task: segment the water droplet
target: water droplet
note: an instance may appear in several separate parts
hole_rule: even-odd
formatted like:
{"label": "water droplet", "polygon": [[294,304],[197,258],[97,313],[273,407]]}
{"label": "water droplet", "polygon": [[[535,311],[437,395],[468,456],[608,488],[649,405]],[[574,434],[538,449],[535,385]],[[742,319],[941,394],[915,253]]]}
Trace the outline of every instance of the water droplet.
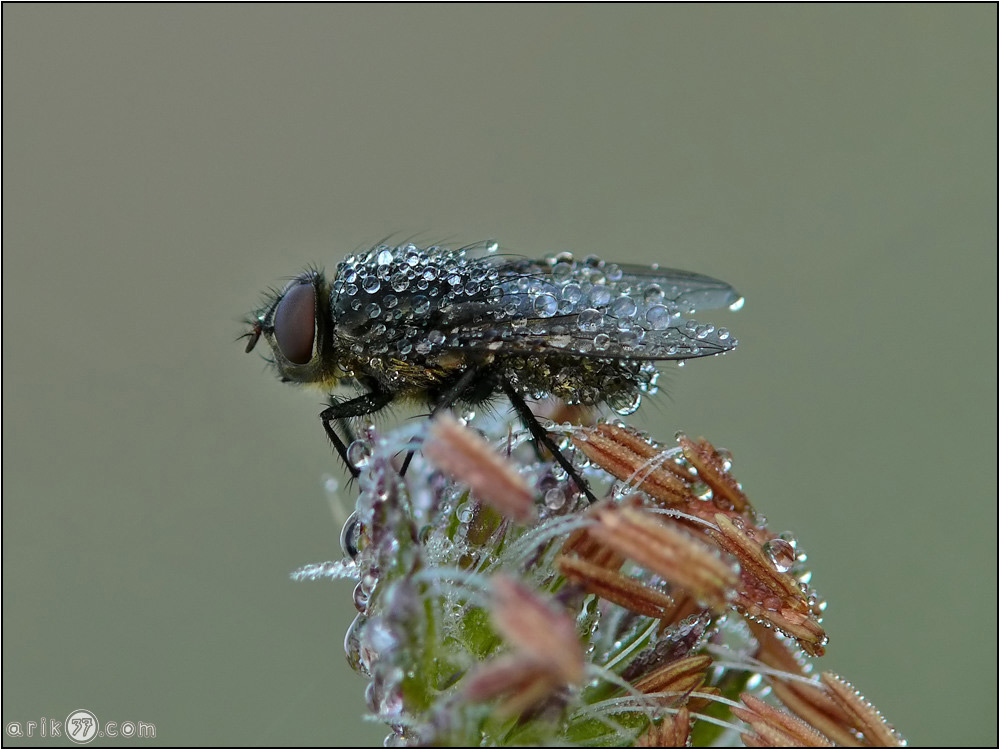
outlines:
{"label": "water droplet", "polygon": [[729,305],[729,309],[732,311],[739,311],[744,306],[745,302],[745,298],[741,297]]}
{"label": "water droplet", "polygon": [[370,598],[369,592],[365,590],[363,584],[359,582],[355,587],[353,593],[353,601],[355,606],[359,613],[366,614],[368,605]]}
{"label": "water droplet", "polygon": [[415,295],[412,300],[414,312],[419,315],[424,315],[430,310],[430,303],[428,299],[422,295]]}
{"label": "water droplet", "polygon": [[582,296],[582,290],[579,284],[573,283],[568,283],[561,289],[561,295],[564,300],[572,304],[578,303]]}
{"label": "water droplet", "polygon": [[540,317],[551,317],[557,312],[558,306],[556,298],[549,294],[543,294],[536,297],[533,302],[533,307],[536,314]]}
{"label": "water droplet", "polygon": [[637,392],[634,396],[631,401],[623,404],[619,404],[613,407],[613,409],[618,415],[626,416],[635,412],[641,404],[641,393]]}
{"label": "water droplet", "polygon": [[776,570],[783,573],[789,571],[795,563],[795,549],[793,545],[781,538],[776,538],[765,542],[762,548],[774,566]]}
{"label": "water droplet", "polygon": [[695,496],[704,501],[712,501],[714,494],[711,488],[707,483],[700,481],[696,481],[691,486],[691,491]]}
{"label": "water droplet", "polygon": [[456,516],[460,523],[469,523],[473,519],[474,513],[474,506],[470,503],[462,503],[456,510]]}
{"label": "water droplet", "polygon": [[373,294],[379,291],[381,284],[377,276],[370,275],[365,277],[362,283],[362,287],[364,291],[370,294]]}
{"label": "water droplet", "polygon": [[671,316],[667,308],[662,305],[654,305],[647,310],[645,317],[652,330],[664,330],[669,327]]}
{"label": "water droplet", "polygon": [[591,291],[589,297],[592,304],[596,307],[605,307],[611,302],[611,292],[606,286],[595,286]]}
{"label": "water droplet", "polygon": [[582,311],[577,317],[577,327],[583,331],[595,331],[599,330],[603,323],[604,317],[597,309],[589,308]]}
{"label": "water droplet", "polygon": [[406,275],[400,272],[393,275],[391,281],[391,285],[394,291],[401,293],[405,291],[409,288],[410,281]]}
{"label": "water droplet", "polygon": [[566,502],[565,494],[560,488],[556,487],[547,491],[544,496],[544,500],[547,507],[551,510],[558,510],[564,506]]}
{"label": "water droplet", "polygon": [[662,289],[659,285],[654,283],[647,286],[642,297],[646,303],[658,303],[663,299],[664,293]]}
{"label": "water droplet", "polygon": [[376,684],[375,679],[366,686],[365,693],[365,699],[366,705],[371,712],[377,714],[381,703],[382,695],[381,686]]}
{"label": "water droplet", "polygon": [[378,716],[385,721],[400,717],[404,706],[402,686],[403,672],[401,668],[395,667],[386,676],[385,683],[378,709]]}
{"label": "water droplet", "polygon": [[637,310],[636,302],[628,296],[623,296],[614,301],[610,308],[610,314],[619,319],[633,317]]}
{"label": "water droplet", "polygon": [[346,657],[348,662],[352,669],[365,675],[371,674],[361,659],[361,652],[360,633],[366,622],[366,618],[361,615],[357,615],[349,627],[345,636],[344,647]]}
{"label": "water droplet", "polygon": [[361,526],[357,511],[353,511],[345,523],[341,532],[340,539],[341,546],[344,554],[354,560],[359,555],[359,547]]}
{"label": "water droplet", "polygon": [[362,468],[368,464],[371,458],[371,448],[367,442],[359,439],[352,442],[347,449],[347,457],[349,462],[358,469]]}
{"label": "water droplet", "polygon": [[387,248],[383,248],[376,256],[376,263],[379,265],[388,265],[392,263],[393,259],[393,255],[391,251]]}
{"label": "water droplet", "polygon": [[381,618],[373,618],[368,620],[360,634],[359,644],[362,663],[370,671],[383,659],[391,659],[399,646],[399,639]]}
{"label": "water droplet", "polygon": [[573,271],[573,266],[571,262],[561,261],[552,266],[551,273],[552,278],[557,282],[566,282],[572,277]]}

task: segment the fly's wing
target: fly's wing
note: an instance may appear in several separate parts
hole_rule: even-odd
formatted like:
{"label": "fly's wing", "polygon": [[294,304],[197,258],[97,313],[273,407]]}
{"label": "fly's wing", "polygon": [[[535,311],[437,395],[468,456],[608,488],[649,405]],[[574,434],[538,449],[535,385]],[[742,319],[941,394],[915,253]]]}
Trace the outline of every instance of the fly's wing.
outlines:
{"label": "fly's wing", "polygon": [[728,330],[684,318],[695,310],[723,307],[739,309],[743,299],[729,284],[713,278],[680,270],[613,264],[594,258],[579,261],[565,256],[540,261],[491,259],[492,281],[487,290],[492,303],[479,299],[455,301],[443,322],[441,348],[540,356],[555,355],[636,360],[681,360],[724,353],[738,345]]}
{"label": "fly's wing", "polygon": [[728,283],[708,276],[682,270],[630,264],[616,264],[622,273],[622,279],[618,286],[627,286],[640,289],[647,293],[653,287],[659,287],[664,293],[665,298],[675,303],[684,311],[690,313],[699,310],[721,308],[726,307],[736,311],[742,307],[743,297]]}
{"label": "fly's wing", "polygon": [[473,258],[470,249],[419,248],[409,244],[392,248],[380,245],[363,254],[349,256],[339,265],[330,290],[330,311],[336,345],[359,355],[405,357],[451,350],[491,351],[545,356],[549,354],[640,360],[679,360],[722,353],[737,346],[727,331],[684,318],[699,309],[728,306],[735,309],[742,299],[726,282],[683,271],[609,263],[594,257],[578,260],[567,254],[538,260],[493,255]]}

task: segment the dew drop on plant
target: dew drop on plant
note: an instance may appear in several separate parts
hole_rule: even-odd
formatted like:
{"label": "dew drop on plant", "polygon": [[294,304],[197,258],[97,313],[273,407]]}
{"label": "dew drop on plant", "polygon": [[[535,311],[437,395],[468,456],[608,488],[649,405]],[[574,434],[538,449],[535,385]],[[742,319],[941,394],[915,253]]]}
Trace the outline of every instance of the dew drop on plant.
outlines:
{"label": "dew drop on plant", "polygon": [[345,636],[344,647],[346,657],[349,664],[354,671],[367,675],[370,673],[361,660],[361,655],[360,632],[363,628],[366,621],[365,616],[357,615],[351,624]]}
{"label": "dew drop on plant", "polygon": [[384,721],[400,717],[404,706],[402,689],[403,671],[397,667],[392,669],[386,677],[385,684],[381,692],[381,698],[378,705],[378,715]]}
{"label": "dew drop on plant", "polygon": [[564,492],[560,488],[556,487],[551,489],[546,492],[544,498],[546,506],[551,510],[559,510],[565,505],[566,499]]}
{"label": "dew drop on plant", "polygon": [[365,692],[365,704],[372,713],[377,714],[382,698],[382,691],[380,685],[376,684],[376,680],[372,680],[367,686]]}
{"label": "dew drop on plant", "polygon": [[765,552],[777,571],[784,573],[789,571],[795,563],[795,550],[792,544],[785,540],[780,538],[776,538],[768,541],[763,545],[763,551]]}
{"label": "dew drop on plant", "polygon": [[388,658],[395,654],[399,644],[399,640],[381,618],[374,618],[367,621],[364,628],[360,631],[359,647],[362,665],[370,671],[381,658]]}
{"label": "dew drop on plant", "polygon": [[371,447],[366,441],[358,439],[352,442],[347,449],[347,457],[351,464],[360,469],[368,465],[371,458]]}
{"label": "dew drop on plant", "polygon": [[346,556],[352,559],[356,558],[359,552],[359,544],[361,527],[357,511],[353,511],[345,523],[340,536],[340,542],[342,550]]}
{"label": "dew drop on plant", "polygon": [[366,614],[370,598],[369,594],[365,589],[362,583],[359,582],[355,587],[353,593],[353,601],[355,606],[359,613]]}
{"label": "dew drop on plant", "polygon": [[641,403],[641,393],[637,392],[634,396],[631,401],[626,403],[617,405],[613,407],[613,411],[618,414],[624,416],[634,413],[639,407]]}
{"label": "dew drop on plant", "polygon": [[797,541],[792,533],[788,531],[780,533],[777,537],[787,542],[793,547],[795,562],[801,565],[807,561],[807,556],[804,550],[800,548]]}
{"label": "dew drop on plant", "polygon": [[713,492],[711,488],[706,482],[699,481],[692,484],[691,491],[695,496],[704,501],[711,501],[713,498]]}

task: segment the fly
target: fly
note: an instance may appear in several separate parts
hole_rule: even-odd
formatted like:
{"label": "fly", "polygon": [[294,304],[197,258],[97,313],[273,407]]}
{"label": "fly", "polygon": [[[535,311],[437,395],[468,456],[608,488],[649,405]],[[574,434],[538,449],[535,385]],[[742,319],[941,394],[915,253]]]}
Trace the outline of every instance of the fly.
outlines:
{"label": "fly", "polygon": [[351,420],[378,412],[395,400],[412,400],[427,405],[433,414],[458,405],[471,406],[502,396],[507,398],[537,444],[544,446],[593,502],[589,488],[528,407],[526,400],[553,396],[569,404],[606,405],[624,415],[637,409],[643,394],[656,391],[657,362],[719,355],[738,345],[728,330],[685,318],[699,309],[742,307],[743,299],[729,284],[707,276],[673,269],[612,263],[593,256],[578,258],[567,252],[536,260],[498,254],[495,242],[455,249],[381,244],[343,259],[332,278],[317,269],[307,270],[267,297],[263,306],[248,318],[247,353],[264,337],[273,353],[273,363],[284,382],[319,385],[330,392],[339,385],[353,386],[359,394],[346,400],[334,397],[320,415],[327,435],[351,474],[360,474],[348,457],[347,446],[352,436]]}

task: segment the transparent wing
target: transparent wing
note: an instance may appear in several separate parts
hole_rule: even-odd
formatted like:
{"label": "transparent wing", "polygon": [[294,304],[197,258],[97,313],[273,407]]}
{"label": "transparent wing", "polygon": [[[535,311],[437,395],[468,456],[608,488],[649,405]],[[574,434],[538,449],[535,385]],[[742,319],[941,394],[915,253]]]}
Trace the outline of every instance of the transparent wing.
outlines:
{"label": "transparent wing", "polygon": [[530,355],[562,355],[639,360],[680,360],[724,353],[738,345],[727,329],[686,319],[684,315],[696,310],[723,307],[738,309],[743,299],[729,284],[707,276],[678,270],[607,263],[595,258],[577,261],[563,257],[540,261],[509,260],[493,267],[500,273],[491,293],[498,303],[489,310],[479,299],[456,303],[451,312],[444,346],[448,348]]}
{"label": "transparent wing", "polygon": [[621,329],[617,320],[581,323],[580,318],[568,317],[527,320],[522,328],[507,330],[494,326],[480,326],[453,331],[442,344],[443,348],[466,351],[475,351],[527,356],[567,356],[648,361],[657,360],[682,360],[721,354],[736,348],[738,342],[727,329],[685,320],[681,326],[658,329],[638,324]]}
{"label": "transparent wing", "polygon": [[350,256],[341,263],[331,289],[330,304],[335,336],[347,347],[377,355],[407,356],[411,351],[424,356],[437,351],[462,349],[542,355],[550,354],[638,360],[679,360],[722,353],[737,346],[728,331],[685,318],[697,310],[739,305],[741,297],[730,285],[714,278],[679,270],[610,263],[595,257],[577,259],[567,254],[536,260],[492,254],[474,258],[463,248],[452,250],[406,245],[394,248],[379,246],[361,256]]}
{"label": "transparent wing", "polygon": [[632,264],[617,264],[622,271],[624,283],[647,288],[651,285],[659,285],[664,291],[665,297],[673,301],[686,310],[693,311],[726,307],[737,310],[742,306],[743,298],[732,286],[723,281],[704,275],[677,269],[641,266]]}

